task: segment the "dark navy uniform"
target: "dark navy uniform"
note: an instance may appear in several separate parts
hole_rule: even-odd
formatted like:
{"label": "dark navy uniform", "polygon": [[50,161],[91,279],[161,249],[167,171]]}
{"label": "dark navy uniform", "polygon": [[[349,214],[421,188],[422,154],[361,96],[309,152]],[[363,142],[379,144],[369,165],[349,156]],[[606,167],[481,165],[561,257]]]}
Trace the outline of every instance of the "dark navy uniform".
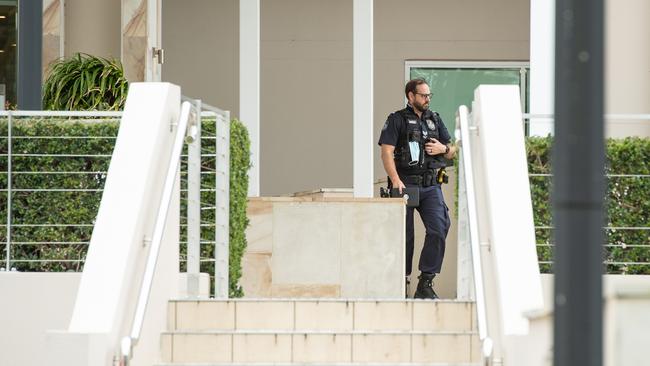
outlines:
{"label": "dark navy uniform", "polygon": [[[445,145],[449,144],[451,139],[448,131],[438,113],[426,110],[420,119],[410,105],[402,110],[390,114],[382,130],[379,140],[379,145],[385,144],[395,146],[395,163],[398,175],[406,187],[419,187],[419,204],[417,208],[426,229],[426,234],[424,244],[419,263],[419,270],[424,273],[435,274],[440,273],[445,251],[445,241],[450,225],[450,220],[447,206],[444,201],[441,187],[436,181],[436,176],[441,165],[441,156],[429,156],[424,151],[424,143],[430,138],[434,138]],[[413,207],[407,207],[406,220],[406,276],[411,275],[414,247],[414,232]],[[420,141],[417,160],[413,159],[413,153],[409,148],[414,146],[408,142],[416,140]]]}

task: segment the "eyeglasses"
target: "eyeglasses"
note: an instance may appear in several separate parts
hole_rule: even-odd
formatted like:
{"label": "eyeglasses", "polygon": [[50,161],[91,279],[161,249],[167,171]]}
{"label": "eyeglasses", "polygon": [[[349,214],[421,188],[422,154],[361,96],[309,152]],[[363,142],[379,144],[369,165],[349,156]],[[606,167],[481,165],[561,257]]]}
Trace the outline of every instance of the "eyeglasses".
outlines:
{"label": "eyeglasses", "polygon": [[431,94],[416,93],[414,94],[420,95],[426,99],[431,99],[431,98],[433,94],[429,93]]}

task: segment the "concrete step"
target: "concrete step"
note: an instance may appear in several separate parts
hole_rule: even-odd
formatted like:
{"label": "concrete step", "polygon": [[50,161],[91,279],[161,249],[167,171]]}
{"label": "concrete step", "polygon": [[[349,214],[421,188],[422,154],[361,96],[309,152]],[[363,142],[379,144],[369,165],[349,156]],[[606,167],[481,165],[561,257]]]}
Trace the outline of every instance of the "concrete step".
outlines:
{"label": "concrete step", "polygon": [[458,332],[404,331],[332,331],[310,332],[288,331],[281,332],[247,331],[175,331],[161,334],[162,361],[175,364],[198,363],[235,363],[248,364],[255,363],[320,364],[373,363],[388,364],[415,363],[466,364],[479,362],[479,340],[475,331]]}
{"label": "concrete step", "polygon": [[460,332],[476,330],[475,305],[471,302],[444,300],[439,301],[419,300],[377,300],[311,299],[237,299],[235,300],[202,300],[198,301],[180,300],[170,301],[168,312],[168,331],[185,330],[190,331],[213,330],[258,330],[281,331],[368,331],[377,330],[400,331],[451,331]]}
{"label": "concrete step", "polygon": [[[316,363],[159,363],[154,366],[232,366],[294,366],[299,365],[322,366],[386,366],[388,363],[325,363],[320,362]],[[391,366],[481,366],[481,363],[390,363]]]}

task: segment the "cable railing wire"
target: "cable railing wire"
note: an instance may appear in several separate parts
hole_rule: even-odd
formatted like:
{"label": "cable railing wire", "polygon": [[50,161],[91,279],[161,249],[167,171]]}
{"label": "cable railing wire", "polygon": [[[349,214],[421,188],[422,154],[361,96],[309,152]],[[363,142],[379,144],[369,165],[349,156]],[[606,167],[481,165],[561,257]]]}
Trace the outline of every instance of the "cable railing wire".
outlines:
{"label": "cable railing wire", "polygon": [[[604,260],[603,264],[610,266],[621,266],[623,274],[629,266],[635,266],[650,267],[650,236],[647,236],[648,244],[635,242],[634,244],[606,242],[602,246],[608,251],[644,251],[648,253],[639,257],[644,258],[648,258],[648,262],[633,260],[612,260],[612,258]],[[650,123],[650,114],[605,114],[604,118],[609,123],[637,123],[646,124]],[[609,224],[602,228],[610,235],[618,234],[618,232],[630,234],[641,233],[645,234],[650,231],[650,227],[642,224],[626,225],[615,225]],[[528,126],[532,122],[548,126],[554,124],[554,115],[550,114],[524,114],[522,120],[524,126]],[[630,179],[650,179],[650,174],[642,173],[621,173],[609,172],[603,175],[608,181]],[[549,173],[529,173],[530,179],[543,178],[552,178],[553,175]],[[544,242],[537,242],[537,248],[552,250],[554,247],[554,243]],[[553,226],[549,225],[535,225],[536,233],[540,231],[550,231],[554,230]],[[549,260],[545,260],[540,257],[539,265],[552,265],[553,261]],[[607,252],[605,256],[614,256],[621,253]]]}
{"label": "cable railing wire", "polygon": [[[84,151],[86,142],[112,149],[118,133],[113,135],[100,128],[96,130],[99,134],[85,133],[93,130],[84,130],[84,135],[74,133],[62,135],[54,133],[39,133],[47,130],[39,129],[26,131],[20,124],[27,121],[30,126],[43,126],[55,123],[66,125],[81,122],[85,125],[96,126],[103,122],[119,126],[121,112],[98,112],[0,111],[0,123],[7,125],[7,134],[0,137],[0,168],[3,164],[5,169],[0,172],[0,197],[6,204],[7,221],[0,223],[4,235],[0,235],[0,240],[6,242],[0,253],[1,270],[30,270],[41,271],[56,270],[53,264],[75,264],[75,267],[60,267],[64,270],[82,270],[90,233],[94,223],[36,222],[20,222],[21,215],[10,205],[26,195],[64,195],[69,198],[73,195],[86,195],[90,197],[102,194],[104,182],[108,173],[108,163],[112,155],[106,152]],[[216,209],[213,196],[217,191],[214,184],[216,154],[213,146],[217,139],[216,130],[210,123],[215,124],[218,116],[213,112],[202,112],[201,116],[207,126],[200,139],[207,143],[201,149],[200,193],[207,201],[201,204],[200,211],[205,213]],[[202,237],[199,244],[210,251],[217,241],[213,239],[216,223],[201,220],[199,225]],[[184,150],[181,156],[181,185],[187,185],[187,170],[189,154]],[[65,170],[70,166],[91,160],[104,162],[106,169],[99,169],[93,164],[87,163],[90,170],[77,169]],[[55,182],[76,181],[77,177],[93,184],[85,187],[66,186]],[[41,147],[50,141],[61,146],[55,153],[44,152]],[[31,254],[26,258],[29,248],[52,249],[47,256]],[[181,187],[181,202],[184,207],[187,203],[187,187]],[[55,257],[56,248],[76,249]],[[21,169],[27,162],[34,162],[33,168],[41,170]],[[30,182],[41,182],[33,185],[24,185],[22,176]],[[72,165],[60,165],[56,161],[69,161]],[[189,224],[183,221],[180,225],[183,232]],[[187,240],[181,239],[181,247],[187,246]],[[55,180],[51,185],[48,176]],[[48,232],[51,237],[43,237]],[[68,255],[81,256],[72,258]],[[27,145],[28,149],[20,148]],[[55,212],[57,207],[51,207]]]}
{"label": "cable railing wire", "polygon": [[[614,225],[610,224],[603,226],[603,230],[611,235],[620,232],[631,234],[636,232],[646,235],[647,243],[639,242],[638,238],[633,243],[629,243],[612,242],[611,239],[602,245],[608,252],[604,255],[612,258],[603,259],[603,265],[608,266],[608,272],[614,273],[618,272],[623,273],[627,273],[632,266],[647,268],[650,267],[650,234],[646,234],[650,231],[650,226],[638,223],[630,225]],[[623,174],[615,173],[604,174],[605,178],[610,180],[617,179],[650,179],[650,174],[628,173]],[[608,251],[621,251],[625,252],[636,251],[641,253],[648,252],[640,258],[647,258],[649,261],[631,260],[615,260],[616,255],[620,255],[621,252],[614,253]],[[540,241],[538,235],[538,243],[536,244],[539,249],[554,250],[555,243],[544,241]],[[555,226],[547,224],[543,225],[539,224],[535,226],[536,232],[553,231]],[[551,178],[554,176],[549,173],[529,173],[531,180],[535,178]],[[544,259],[539,252],[540,256],[539,265],[552,266],[554,261]],[[643,272],[645,274],[649,269]]]}

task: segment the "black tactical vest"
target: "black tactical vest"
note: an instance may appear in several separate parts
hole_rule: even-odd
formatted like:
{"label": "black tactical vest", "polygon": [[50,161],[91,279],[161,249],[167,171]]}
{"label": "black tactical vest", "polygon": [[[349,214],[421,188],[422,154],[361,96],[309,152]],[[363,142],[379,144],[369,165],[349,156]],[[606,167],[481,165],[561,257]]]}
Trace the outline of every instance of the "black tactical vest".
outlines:
{"label": "black tactical vest", "polygon": [[[439,141],[439,130],[442,120],[437,112],[429,113],[422,122],[411,108],[405,108],[397,112],[397,115],[401,117],[403,125],[406,127],[405,132],[399,137],[394,156],[397,171],[400,176],[422,175],[429,171],[445,166],[442,162],[442,156],[431,156],[425,153],[424,145],[431,137]],[[419,156],[416,163],[412,162],[409,146],[410,141],[416,141],[419,146]]]}

